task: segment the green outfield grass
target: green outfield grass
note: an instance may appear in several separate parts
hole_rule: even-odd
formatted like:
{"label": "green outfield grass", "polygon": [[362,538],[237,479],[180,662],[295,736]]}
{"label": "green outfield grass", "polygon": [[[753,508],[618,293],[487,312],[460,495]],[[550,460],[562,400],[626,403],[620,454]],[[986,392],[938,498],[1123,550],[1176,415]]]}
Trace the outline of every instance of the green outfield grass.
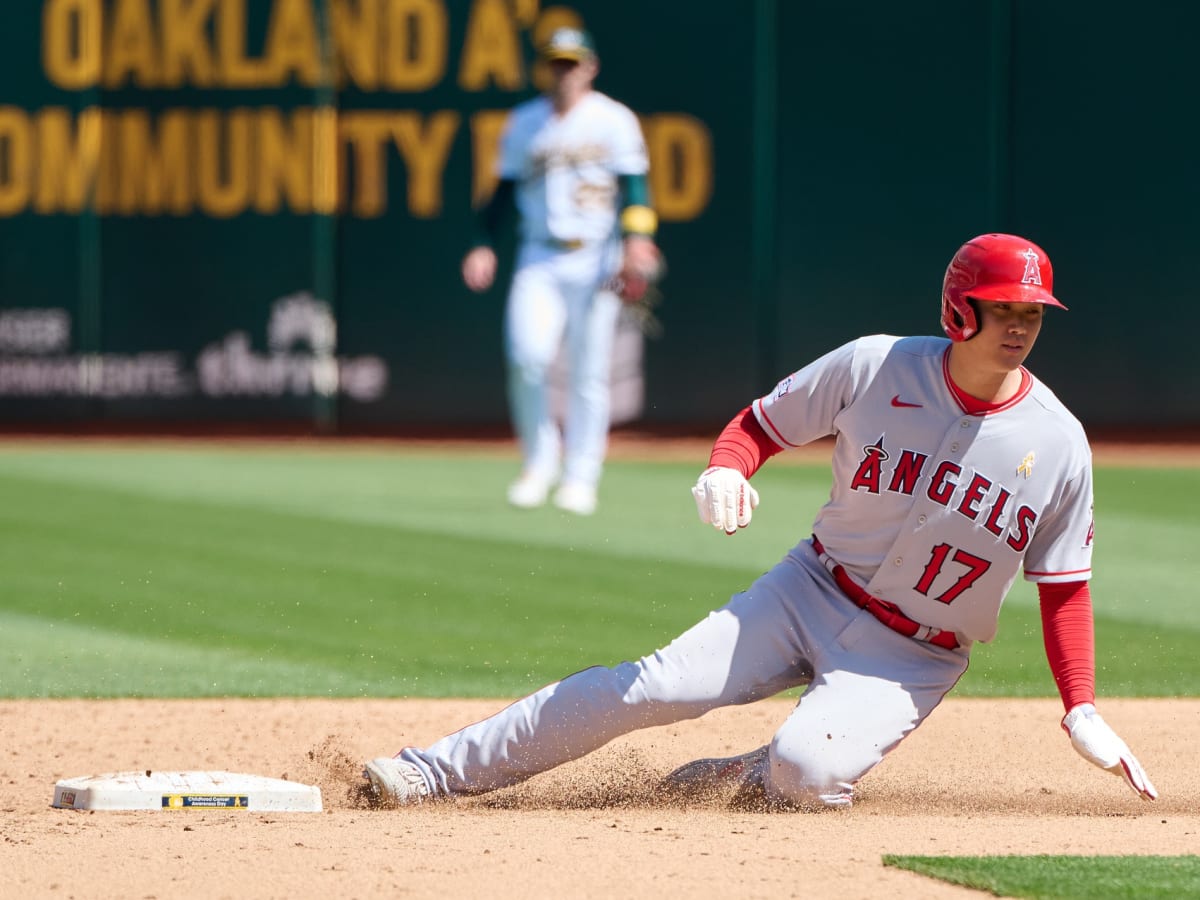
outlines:
{"label": "green outfield grass", "polygon": [[[698,523],[689,490],[702,463],[610,461],[597,515],[584,520],[552,509],[517,512],[504,505],[503,492],[517,465],[510,454],[432,453],[335,445],[249,446],[65,443],[0,445],[0,697],[153,696],[513,696],[595,662],[609,664],[651,651],[744,587],[805,534],[828,491],[828,471],[822,465],[770,465],[754,477],[763,500],[751,528],[730,538]],[[1200,471],[1184,468],[1097,470],[1096,608],[1101,695],[1194,696],[1200,683],[1200,605],[1194,602]],[[1020,583],[1006,604],[997,641],[979,649],[956,695],[1055,696],[1042,651],[1035,590]]]}
{"label": "green outfield grass", "polygon": [[886,865],[909,870],[998,896],[1036,900],[1176,900],[1200,895],[1200,858],[1193,856],[1039,856],[937,857],[885,855],[882,859]]}

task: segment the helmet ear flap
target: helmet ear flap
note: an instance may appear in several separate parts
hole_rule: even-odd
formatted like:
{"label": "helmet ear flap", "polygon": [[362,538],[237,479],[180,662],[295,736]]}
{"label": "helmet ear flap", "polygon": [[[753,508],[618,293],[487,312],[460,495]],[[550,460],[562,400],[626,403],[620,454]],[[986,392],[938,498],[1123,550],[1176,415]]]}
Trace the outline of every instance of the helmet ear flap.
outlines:
{"label": "helmet ear flap", "polygon": [[979,331],[981,317],[980,312],[979,301],[971,297],[965,297],[965,310],[961,309],[955,311],[956,317],[960,320],[959,327],[965,336],[962,340],[968,340]]}
{"label": "helmet ear flap", "polygon": [[948,283],[943,292],[942,315],[942,324],[944,332],[954,341],[964,341],[973,336],[979,329],[979,308],[975,299],[963,296],[961,290],[949,283],[948,277]]}

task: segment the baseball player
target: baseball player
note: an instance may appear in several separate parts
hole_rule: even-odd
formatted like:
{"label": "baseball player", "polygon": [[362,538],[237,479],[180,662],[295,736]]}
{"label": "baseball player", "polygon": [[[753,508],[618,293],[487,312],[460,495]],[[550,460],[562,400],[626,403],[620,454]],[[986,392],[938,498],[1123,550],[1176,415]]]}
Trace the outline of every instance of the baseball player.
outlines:
{"label": "baseball player", "polygon": [[809,533],[769,572],[661,650],[634,662],[579,671],[432,745],[367,762],[365,776],[381,801],[392,804],[478,793],[510,785],[600,747],[630,730],[697,717],[721,705],[746,703],[801,684],[808,687],[769,745],[728,760],[700,760],[681,767],[664,780],[674,790],[731,780],[740,792],[783,807],[850,807],[855,784],[930,714],[965,671],[973,643],[994,637],[1001,602],[1020,571],[1038,585],[1046,654],[1067,713],[1061,723],[1073,746],[1088,761],[1123,778],[1140,797],[1154,799],[1157,792],[1139,762],[1095,709],[1093,617],[1089,589],[1093,545],[1091,453],[1082,427],[1052,392],[1024,367],[1048,307],[1064,307],[1052,292],[1052,268],[1044,250],[1028,240],[1008,234],[984,234],[959,248],[944,274],[941,322],[947,337],[866,336],[841,346],[795,372],[732,419],[720,435],[693,491],[701,520],[731,535],[750,524],[759,496],[748,480],[769,456],[834,434],[832,491]]}
{"label": "baseball player", "polygon": [[[493,243],[504,221],[515,211],[520,221],[520,237],[506,309],[505,333],[510,411],[523,456],[523,470],[508,491],[508,502],[523,509],[542,506],[557,483],[553,500],[558,507],[584,516],[594,512],[610,422],[609,380],[613,340],[621,304],[615,285],[625,286],[624,298],[633,301],[660,264],[654,239],[658,220],[648,201],[646,148],[637,117],[626,107],[591,87],[600,67],[591,38],[583,30],[557,29],[540,52],[548,67],[552,84],[544,94],[513,109],[501,140],[496,192],[480,212],[480,236],[461,264],[464,282],[472,291],[483,292],[492,286],[498,265]],[[565,339],[569,374],[567,410],[562,434],[548,407],[547,373]]]}

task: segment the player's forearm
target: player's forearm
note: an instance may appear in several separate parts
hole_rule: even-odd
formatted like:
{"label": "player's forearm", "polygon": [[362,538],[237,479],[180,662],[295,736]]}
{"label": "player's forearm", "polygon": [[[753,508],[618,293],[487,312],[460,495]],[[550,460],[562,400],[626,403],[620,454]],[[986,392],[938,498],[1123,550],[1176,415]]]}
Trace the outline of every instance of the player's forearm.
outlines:
{"label": "player's forearm", "polygon": [[747,406],[728,423],[716,440],[710,455],[709,466],[735,469],[747,478],[751,477],[768,458],[779,452],[783,449],[768,436],[754,415],[751,407]]}
{"label": "player's forearm", "polygon": [[516,216],[515,181],[508,179],[500,179],[491,197],[476,213],[475,230],[472,241],[472,247],[483,246],[493,247],[504,229]]}
{"label": "player's forearm", "polygon": [[1095,651],[1093,613],[1088,583],[1083,581],[1063,584],[1038,584],[1045,650],[1048,662],[1065,707],[1068,711],[1082,703],[1093,703],[1095,699]]}
{"label": "player's forearm", "polygon": [[622,175],[618,177],[618,188],[620,199],[620,219],[621,233],[624,238],[635,238],[639,237],[653,239],[657,230],[658,221],[657,216],[650,204],[647,177],[643,174],[636,175]]}

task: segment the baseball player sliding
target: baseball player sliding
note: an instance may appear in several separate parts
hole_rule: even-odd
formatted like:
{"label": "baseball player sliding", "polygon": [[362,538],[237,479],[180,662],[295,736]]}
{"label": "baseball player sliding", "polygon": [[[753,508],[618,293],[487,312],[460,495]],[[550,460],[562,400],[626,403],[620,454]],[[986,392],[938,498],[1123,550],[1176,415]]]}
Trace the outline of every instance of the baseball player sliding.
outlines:
{"label": "baseball player sliding", "polygon": [[849,807],[856,783],[928,716],[965,671],[973,643],[994,637],[1001,602],[1020,571],[1038,586],[1047,658],[1066,710],[1061,726],[1084,759],[1124,779],[1141,798],[1155,799],[1156,790],[1135,756],[1095,709],[1093,616],[1088,586],[1093,546],[1091,453],[1081,425],[1050,390],[1022,366],[1038,337],[1047,307],[1064,307],[1053,295],[1051,262],[1040,247],[1018,236],[986,233],[960,247],[943,276],[941,321],[947,337],[864,336],[834,350],[797,371],[733,418],[716,440],[708,465],[692,490],[701,519],[730,534],[749,525],[759,497],[747,480],[774,454],[834,434],[832,493],[806,536],[770,572],[662,649],[639,660],[581,671],[431,745],[367,762],[365,775],[381,802],[395,804],[483,792],[510,785],[600,747],[631,730],[700,716],[717,707],[748,702],[807,684],[801,699],[768,745],[728,760],[697,760],[668,775],[663,786],[681,791],[718,780],[734,781],[742,795],[785,807]]}
{"label": "baseball player sliding", "polygon": [[[461,264],[464,283],[476,293],[489,289],[494,282],[498,262],[492,246],[501,226],[514,210],[520,215],[520,239],[506,308],[505,331],[510,412],[523,454],[523,471],[508,491],[508,502],[523,509],[542,506],[557,482],[554,501],[558,507],[585,516],[595,510],[610,420],[609,378],[614,337],[622,298],[633,301],[660,266],[654,238],[658,219],[648,203],[646,147],[637,118],[628,108],[591,87],[600,67],[591,38],[577,29],[558,29],[539,52],[549,67],[551,83],[545,94],[516,107],[510,115],[501,142],[497,189],[480,214],[480,236]],[[566,422],[561,435],[548,405],[547,374],[565,338],[569,375]]]}

